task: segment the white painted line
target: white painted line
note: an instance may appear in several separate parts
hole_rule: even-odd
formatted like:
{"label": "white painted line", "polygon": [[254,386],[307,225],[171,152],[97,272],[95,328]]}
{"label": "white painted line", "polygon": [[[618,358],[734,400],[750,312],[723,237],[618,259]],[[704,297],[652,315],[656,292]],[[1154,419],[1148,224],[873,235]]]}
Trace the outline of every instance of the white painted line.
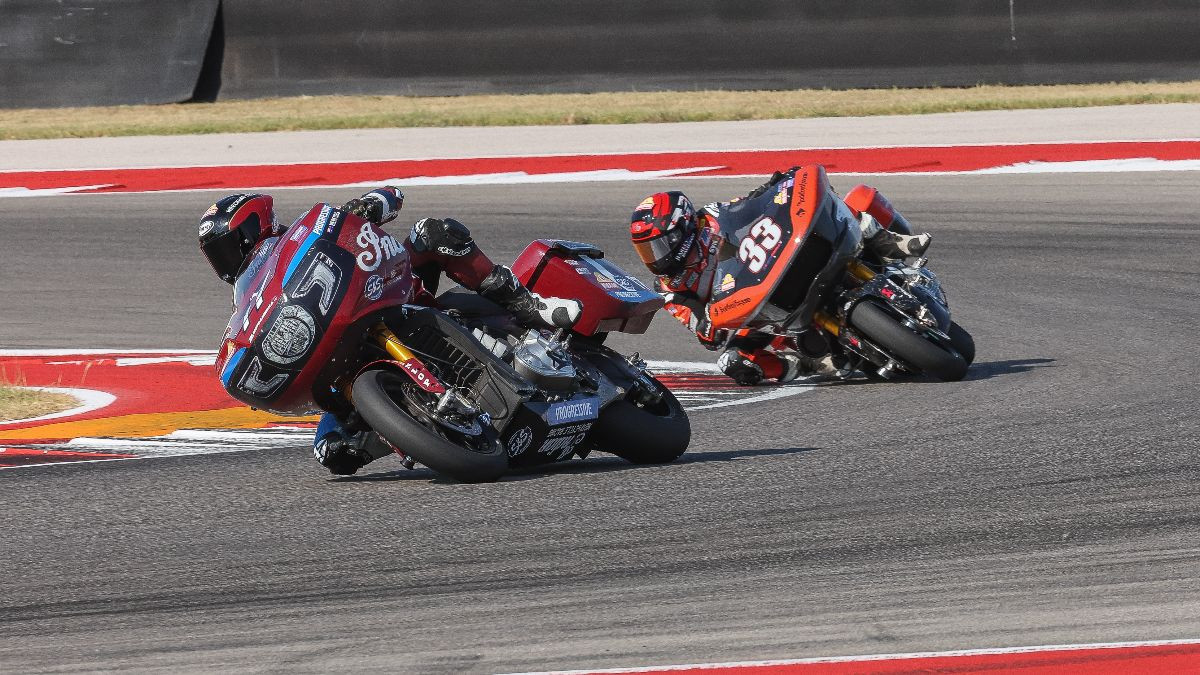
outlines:
{"label": "white painted line", "polygon": [[94,185],[70,187],[33,189],[22,187],[0,187],[0,198],[15,197],[26,197],[53,196],[77,193],[83,191],[112,187],[112,184],[101,184],[99,185]]}
{"label": "white painted line", "polygon": [[[556,153],[510,153],[463,156],[447,156],[429,155],[380,159],[247,162],[223,164],[190,164],[115,166],[75,169],[0,169],[0,174],[13,173],[45,173],[90,172],[125,170],[149,170],[250,167],[255,166],[342,165],[429,161],[460,161],[549,157],[615,157],[637,155],[715,154],[832,150],[856,150],[924,148],[990,147],[994,146],[1019,147],[1058,145],[1096,145],[1113,144],[1195,142],[1200,141],[1200,137],[1181,137],[1176,138],[1086,140],[1057,140],[1024,142],[996,141],[945,143],[872,144],[860,145],[828,145],[800,147],[781,146],[775,147],[752,147],[678,150],[651,150],[560,152]],[[107,187],[103,185],[73,189],[87,189],[91,187]],[[369,184],[375,188],[379,184]]]}
{"label": "white painted line", "polygon": [[585,171],[529,174],[523,171],[485,174],[463,174],[443,176],[421,176],[406,178],[396,177],[350,183],[303,187],[323,188],[376,187],[380,185],[425,186],[452,185],[556,183],[561,182],[601,182],[647,180],[677,177],[686,174],[721,169],[722,165],[702,167],[689,167],[649,171],[634,171],[626,169],[609,169]]}
{"label": "white painted line", "polygon": [[721,374],[714,361],[710,362],[674,361],[667,360],[649,360],[646,367],[654,373],[671,374],[688,373]]}
{"label": "white painted line", "polygon": [[1124,649],[1146,647],[1200,645],[1200,639],[1182,639],[1176,640],[1054,645],[943,651],[939,652],[922,652],[849,656],[822,657],[788,660],[773,660],[717,663],[574,670],[538,671],[522,673],[512,673],[507,675],[583,675],[590,674],[664,672],[686,670],[745,668],[815,664],[901,660],[947,657],[959,657],[1105,649]]}
{"label": "white painted line", "polygon": [[34,417],[0,422],[0,427],[6,427],[59,418],[87,413],[108,406],[116,400],[115,396],[106,392],[79,388],[51,387],[35,386],[31,387],[13,387],[20,389],[27,389],[68,395],[77,399],[80,405],[67,410]]}
{"label": "white painted line", "polygon": [[785,398],[813,390],[817,386],[810,384],[790,384],[786,385],[775,385],[769,390],[761,394],[754,396],[693,407],[685,407],[685,411],[689,412],[756,403]]}

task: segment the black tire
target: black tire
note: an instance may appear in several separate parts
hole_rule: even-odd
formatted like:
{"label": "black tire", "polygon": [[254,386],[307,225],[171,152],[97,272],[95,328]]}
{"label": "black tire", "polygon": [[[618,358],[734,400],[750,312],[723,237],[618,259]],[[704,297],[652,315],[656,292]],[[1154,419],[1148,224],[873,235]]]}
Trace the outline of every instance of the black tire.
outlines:
{"label": "black tire", "polygon": [[497,435],[492,434],[487,438],[485,447],[479,450],[468,449],[452,441],[436,423],[423,424],[411,415],[395,398],[404,396],[401,390],[408,376],[382,368],[363,372],[354,381],[352,392],[353,401],[360,415],[381,436],[417,461],[438,473],[462,482],[474,483],[495,481],[508,471],[508,456]]}
{"label": "black tire", "polygon": [[960,381],[967,372],[968,364],[961,355],[952,350],[944,348],[912,331],[874,302],[864,301],[854,307],[849,318],[850,324],[906,365],[943,381]]}
{"label": "black tire", "polygon": [[656,405],[640,406],[626,400],[616,401],[603,410],[593,427],[592,439],[600,450],[613,454],[635,464],[655,464],[672,462],[685,452],[690,442],[690,422],[681,404],[668,389],[655,381],[662,391],[662,397]]}
{"label": "black tire", "polygon": [[959,325],[952,321],[947,335],[951,338],[951,343],[957,352],[961,355],[968,365],[972,364],[975,358],[975,344],[971,335]]}

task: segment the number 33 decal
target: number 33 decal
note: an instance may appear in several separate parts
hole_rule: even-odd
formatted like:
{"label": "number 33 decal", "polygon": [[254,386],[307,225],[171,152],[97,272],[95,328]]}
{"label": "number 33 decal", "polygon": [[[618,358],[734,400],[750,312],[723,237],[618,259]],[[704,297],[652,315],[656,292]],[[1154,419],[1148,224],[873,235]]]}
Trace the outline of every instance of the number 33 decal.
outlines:
{"label": "number 33 decal", "polygon": [[780,241],[782,234],[780,227],[769,218],[764,217],[751,226],[748,236],[741,241],[738,252],[739,259],[746,264],[749,271],[756,274],[762,270],[770,253]]}

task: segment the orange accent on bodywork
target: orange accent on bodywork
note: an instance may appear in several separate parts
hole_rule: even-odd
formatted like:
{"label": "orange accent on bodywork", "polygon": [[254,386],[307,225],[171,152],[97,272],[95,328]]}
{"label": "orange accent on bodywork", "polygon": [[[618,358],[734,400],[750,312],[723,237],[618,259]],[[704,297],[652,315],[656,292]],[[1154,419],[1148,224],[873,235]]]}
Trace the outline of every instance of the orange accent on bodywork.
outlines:
{"label": "orange accent on bodywork", "polygon": [[823,165],[811,165],[797,169],[792,187],[792,199],[788,208],[793,230],[791,236],[776,258],[776,262],[763,280],[755,285],[738,291],[709,307],[709,318],[714,328],[740,328],[756,315],[781,276],[786,273],[788,265],[779,261],[790,261],[811,227],[815,212],[828,190],[828,180]]}
{"label": "orange accent on bodywork", "polygon": [[856,186],[847,193],[844,201],[854,212],[856,216],[861,218],[862,213],[866,212],[873,216],[884,229],[889,229],[896,217],[895,210],[887,199],[874,188],[861,184]]}
{"label": "orange accent on bodywork", "polygon": [[0,431],[0,440],[52,440],[85,437],[135,438],[163,435],[182,429],[244,429],[261,428],[271,423],[283,421],[307,422],[319,420],[317,416],[285,417],[244,407],[202,411],[163,413],[142,413],[106,418],[58,423]]}

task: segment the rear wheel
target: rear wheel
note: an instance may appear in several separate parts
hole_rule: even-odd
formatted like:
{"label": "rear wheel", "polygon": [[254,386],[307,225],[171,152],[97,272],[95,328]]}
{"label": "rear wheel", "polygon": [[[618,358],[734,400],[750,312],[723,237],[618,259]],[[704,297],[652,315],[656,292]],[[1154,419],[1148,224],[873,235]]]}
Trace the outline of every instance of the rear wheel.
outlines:
{"label": "rear wheel", "polygon": [[407,375],[384,369],[366,370],[355,379],[352,391],[353,401],[360,415],[379,435],[411,457],[438,473],[462,482],[488,482],[496,480],[508,470],[507,454],[495,431],[490,426],[476,422],[477,429],[461,430],[454,425],[439,420],[431,411],[432,395],[419,388]]}
{"label": "rear wheel", "polygon": [[850,324],[906,365],[943,381],[960,381],[967,373],[968,363],[960,354],[930,341],[902,324],[894,317],[874,302],[864,301],[854,307],[849,318]]}
{"label": "rear wheel", "polygon": [[661,395],[657,402],[640,404],[625,400],[616,401],[603,410],[593,427],[592,438],[600,450],[614,454],[634,464],[654,464],[674,461],[685,452],[690,442],[690,422],[681,404],[670,391],[654,379],[653,384]]}

